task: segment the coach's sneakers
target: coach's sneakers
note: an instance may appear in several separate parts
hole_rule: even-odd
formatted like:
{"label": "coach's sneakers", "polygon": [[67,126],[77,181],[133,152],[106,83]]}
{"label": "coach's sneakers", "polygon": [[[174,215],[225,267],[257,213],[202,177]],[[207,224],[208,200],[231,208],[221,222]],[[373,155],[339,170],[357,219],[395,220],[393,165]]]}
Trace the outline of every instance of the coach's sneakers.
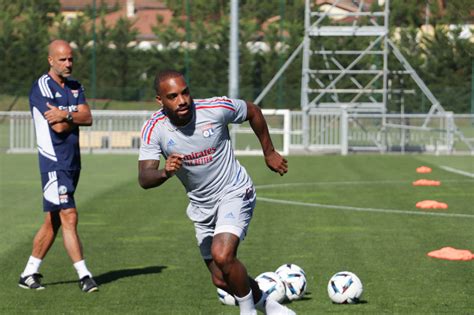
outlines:
{"label": "coach's sneakers", "polygon": [[44,277],[39,273],[36,273],[22,277],[20,276],[19,284],[18,282],[19,287],[26,289],[41,290],[45,289],[45,287],[41,285],[40,278]]}
{"label": "coach's sneakers", "polygon": [[85,276],[79,280],[79,284],[82,291],[87,293],[91,292],[98,291],[98,287],[95,281],[89,276]]}

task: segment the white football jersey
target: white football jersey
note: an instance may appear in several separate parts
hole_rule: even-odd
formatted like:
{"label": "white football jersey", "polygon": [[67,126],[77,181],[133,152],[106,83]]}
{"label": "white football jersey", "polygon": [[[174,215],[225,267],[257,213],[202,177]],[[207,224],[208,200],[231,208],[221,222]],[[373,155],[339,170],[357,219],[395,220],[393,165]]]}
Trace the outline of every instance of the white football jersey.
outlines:
{"label": "white football jersey", "polygon": [[183,166],[175,173],[185,187],[191,203],[199,207],[208,208],[212,207],[222,196],[245,186],[251,186],[252,182],[246,171],[235,158],[230,138],[228,127],[228,123],[241,123],[245,121],[247,116],[247,109],[246,102],[242,100],[230,99],[224,96],[205,99],[194,99],[194,112],[192,120],[185,126],[178,127],[172,124],[162,109],[158,111],[143,125],[139,160],[159,160],[162,154],[166,159],[172,153],[184,154]]}

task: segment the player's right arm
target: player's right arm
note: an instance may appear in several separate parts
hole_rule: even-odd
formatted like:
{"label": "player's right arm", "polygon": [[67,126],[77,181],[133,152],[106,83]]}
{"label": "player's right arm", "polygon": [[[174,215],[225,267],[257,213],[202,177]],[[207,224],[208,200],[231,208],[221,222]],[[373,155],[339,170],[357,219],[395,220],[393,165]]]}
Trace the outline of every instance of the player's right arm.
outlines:
{"label": "player's right arm", "polygon": [[182,166],[183,154],[172,153],[167,159],[165,163],[165,167],[163,169],[159,169],[160,161],[158,160],[140,160],[138,166],[139,175],[138,178],[139,183],[142,188],[147,189],[157,187],[162,184],[176,173]]}

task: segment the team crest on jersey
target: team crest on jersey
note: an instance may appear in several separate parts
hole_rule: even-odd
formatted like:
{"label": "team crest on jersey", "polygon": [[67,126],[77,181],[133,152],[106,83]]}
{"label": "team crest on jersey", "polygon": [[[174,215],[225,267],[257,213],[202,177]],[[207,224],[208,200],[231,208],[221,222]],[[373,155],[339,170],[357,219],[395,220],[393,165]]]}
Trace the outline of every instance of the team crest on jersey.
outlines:
{"label": "team crest on jersey", "polygon": [[58,187],[59,199],[60,203],[63,204],[67,203],[68,202],[67,187],[63,185],[62,185]]}
{"label": "team crest on jersey", "polygon": [[72,93],[75,98],[77,98],[79,94],[79,90],[71,90]]}
{"label": "team crest on jersey", "polygon": [[204,138],[208,138],[212,136],[215,132],[213,127],[212,124],[207,124],[201,127],[202,133]]}

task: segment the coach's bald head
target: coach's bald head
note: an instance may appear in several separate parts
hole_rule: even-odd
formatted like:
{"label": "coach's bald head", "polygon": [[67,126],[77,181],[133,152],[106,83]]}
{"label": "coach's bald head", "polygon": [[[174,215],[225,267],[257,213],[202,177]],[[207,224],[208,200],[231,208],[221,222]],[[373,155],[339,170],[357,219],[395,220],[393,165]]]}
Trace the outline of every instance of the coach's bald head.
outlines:
{"label": "coach's bald head", "polygon": [[67,41],[59,39],[51,41],[48,47],[48,55],[51,56],[56,54],[61,51],[68,50],[72,50],[71,46],[70,45]]}
{"label": "coach's bald head", "polygon": [[48,60],[50,67],[49,74],[57,81],[63,82],[65,78],[69,77],[72,73],[73,65],[73,51],[69,43],[63,40],[58,39],[51,42],[48,47]]}

